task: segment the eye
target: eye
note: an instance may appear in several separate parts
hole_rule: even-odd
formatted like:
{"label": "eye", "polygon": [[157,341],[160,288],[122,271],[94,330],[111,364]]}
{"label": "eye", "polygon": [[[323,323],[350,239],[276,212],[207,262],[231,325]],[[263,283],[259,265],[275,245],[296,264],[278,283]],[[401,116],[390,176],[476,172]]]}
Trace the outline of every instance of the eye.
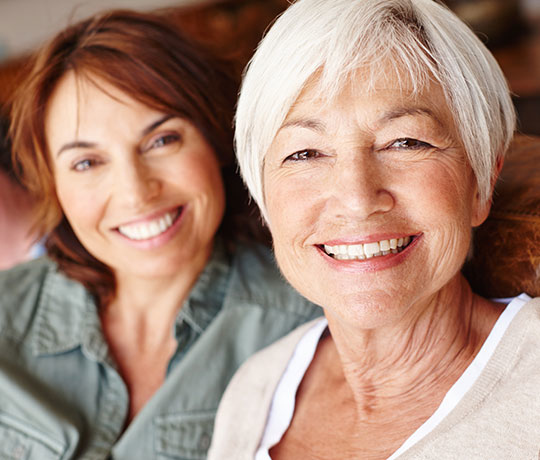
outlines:
{"label": "eye", "polygon": [[305,149],[307,150],[304,150],[298,151],[292,154],[285,158],[285,161],[304,161],[319,158],[321,155],[322,157],[321,153],[315,150]]}
{"label": "eye", "polygon": [[392,148],[412,150],[422,149],[434,147],[430,144],[416,139],[408,138],[402,138],[394,141],[392,143],[389,147]]}
{"label": "eye", "polygon": [[96,166],[99,163],[95,160],[93,159],[84,159],[74,163],[71,168],[76,171],[81,172],[91,169],[91,168]]}
{"label": "eye", "polygon": [[150,144],[148,149],[157,148],[163,147],[169,144],[176,142],[180,140],[180,136],[178,134],[172,133],[167,133],[169,134],[161,135],[153,140]]}

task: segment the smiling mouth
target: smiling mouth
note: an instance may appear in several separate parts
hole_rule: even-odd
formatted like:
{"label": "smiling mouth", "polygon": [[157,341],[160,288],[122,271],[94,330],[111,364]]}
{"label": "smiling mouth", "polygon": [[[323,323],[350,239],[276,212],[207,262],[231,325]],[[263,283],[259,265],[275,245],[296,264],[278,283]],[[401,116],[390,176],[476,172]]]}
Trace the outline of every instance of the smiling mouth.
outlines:
{"label": "smiling mouth", "polygon": [[182,212],[183,208],[182,206],[172,211],[168,212],[153,220],[145,222],[141,222],[133,224],[120,226],[117,229],[122,235],[130,239],[138,241],[146,240],[154,238],[166,232],[177,220]]}
{"label": "smiling mouth", "polygon": [[362,244],[346,245],[335,245],[337,246],[323,245],[319,246],[327,255],[337,260],[364,260],[376,257],[385,256],[391,254],[397,254],[401,252],[414,241],[415,236],[409,236],[402,238],[392,239]]}

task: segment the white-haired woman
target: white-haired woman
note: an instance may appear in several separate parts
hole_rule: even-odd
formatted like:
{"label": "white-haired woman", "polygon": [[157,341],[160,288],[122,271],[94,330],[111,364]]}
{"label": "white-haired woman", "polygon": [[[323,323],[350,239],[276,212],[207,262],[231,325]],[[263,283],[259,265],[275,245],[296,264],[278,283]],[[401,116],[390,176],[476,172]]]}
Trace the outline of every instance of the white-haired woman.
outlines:
{"label": "white-haired woman", "polygon": [[469,250],[472,228],[481,224],[488,215],[493,187],[514,130],[515,117],[506,82],[495,60],[473,33],[447,8],[432,0],[300,0],[290,7],[268,33],[248,67],[237,111],[237,153],[244,177],[272,232],[276,257],[283,274],[300,293],[323,308],[325,318],[307,324],[251,359],[236,375],[220,407],[210,458],[258,459],[537,459],[540,446],[540,302],[525,295],[497,303],[474,295],[460,271]]}

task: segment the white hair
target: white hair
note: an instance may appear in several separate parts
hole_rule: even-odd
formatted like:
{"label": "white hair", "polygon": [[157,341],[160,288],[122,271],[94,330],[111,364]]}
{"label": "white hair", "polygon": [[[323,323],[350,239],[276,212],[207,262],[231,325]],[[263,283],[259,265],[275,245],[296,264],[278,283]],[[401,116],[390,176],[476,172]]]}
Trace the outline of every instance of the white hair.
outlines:
{"label": "white hair", "polygon": [[246,70],[237,109],[235,143],[240,168],[245,181],[263,216],[267,218],[264,200],[263,168],[265,155],[289,111],[308,81],[315,73],[320,72],[319,88],[329,100],[343,88],[351,74],[360,68],[368,69],[371,77],[366,84],[371,87],[387,68],[389,63],[398,82],[404,79],[419,91],[431,78],[441,85],[478,184],[480,197],[483,202],[490,199],[496,163],[505,153],[514,133],[516,119],[506,80],[493,56],[468,27],[448,8],[433,0],[298,0],[279,17],[261,42]]}

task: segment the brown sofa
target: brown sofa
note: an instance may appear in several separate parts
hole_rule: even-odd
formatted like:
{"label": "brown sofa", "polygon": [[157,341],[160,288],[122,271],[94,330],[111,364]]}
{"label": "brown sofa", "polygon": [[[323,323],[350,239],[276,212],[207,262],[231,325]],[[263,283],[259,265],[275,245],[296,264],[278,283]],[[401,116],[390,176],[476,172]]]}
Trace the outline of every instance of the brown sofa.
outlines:
{"label": "brown sofa", "polygon": [[[475,291],[489,297],[508,297],[523,292],[540,297],[540,138],[519,135],[513,143],[496,189],[492,211],[487,221],[476,231],[473,257],[466,265],[464,270]],[[273,18],[288,5],[288,0],[230,0],[168,10],[167,15],[175,20],[182,29],[220,54],[233,60],[239,75],[264,31]],[[24,58],[0,68],[0,105],[5,101],[4,96],[12,90],[13,83],[24,66]]]}
{"label": "brown sofa", "polygon": [[489,297],[508,297],[524,292],[534,296],[540,296],[540,138],[522,135],[517,135],[507,157],[497,184],[491,212],[486,222],[476,230],[473,258],[465,267],[465,273],[476,292]]}

